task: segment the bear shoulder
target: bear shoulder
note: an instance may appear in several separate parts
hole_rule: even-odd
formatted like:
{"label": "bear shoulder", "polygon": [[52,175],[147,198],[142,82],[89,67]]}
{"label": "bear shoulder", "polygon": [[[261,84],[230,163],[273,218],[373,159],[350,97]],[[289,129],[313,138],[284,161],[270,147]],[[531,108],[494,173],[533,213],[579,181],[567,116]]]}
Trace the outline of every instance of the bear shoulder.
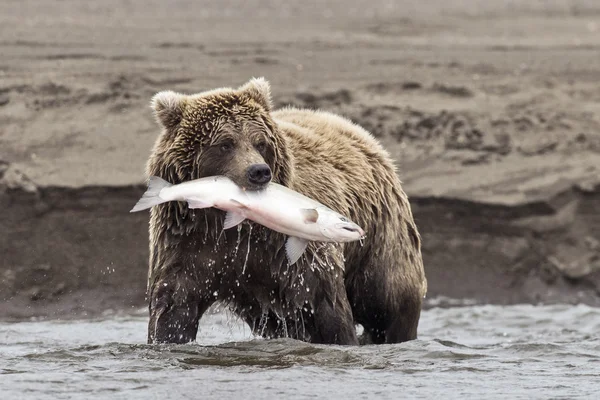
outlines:
{"label": "bear shoulder", "polygon": [[350,139],[369,146],[381,153],[387,155],[387,152],[374,136],[362,127],[354,123],[350,120],[340,115],[325,111],[319,110],[303,109],[291,107],[286,107],[272,113],[273,119],[284,129],[294,129],[294,124],[298,127],[304,128],[303,133],[307,133],[311,132],[318,134],[321,138],[337,141],[341,140],[346,141]]}

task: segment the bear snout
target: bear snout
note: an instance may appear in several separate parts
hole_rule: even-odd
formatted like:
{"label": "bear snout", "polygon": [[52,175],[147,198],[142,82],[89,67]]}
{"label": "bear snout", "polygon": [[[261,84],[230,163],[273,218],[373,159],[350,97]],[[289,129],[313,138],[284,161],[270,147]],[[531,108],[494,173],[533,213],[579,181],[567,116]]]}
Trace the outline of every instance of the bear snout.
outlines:
{"label": "bear snout", "polygon": [[253,164],[248,167],[247,172],[247,177],[249,182],[253,185],[264,185],[271,181],[272,175],[270,167],[266,164]]}

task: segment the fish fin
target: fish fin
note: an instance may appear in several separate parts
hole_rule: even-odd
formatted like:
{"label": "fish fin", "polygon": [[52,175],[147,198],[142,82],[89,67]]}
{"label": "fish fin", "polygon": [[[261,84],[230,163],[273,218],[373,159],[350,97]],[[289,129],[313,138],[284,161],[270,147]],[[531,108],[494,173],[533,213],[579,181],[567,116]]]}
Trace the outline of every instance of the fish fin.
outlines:
{"label": "fish fin", "polygon": [[208,203],[198,199],[190,198],[191,199],[187,199],[188,207],[188,208],[193,209],[199,209],[211,207],[212,205]]}
{"label": "fish fin", "polygon": [[298,237],[290,236],[286,243],[286,253],[289,263],[289,265],[293,265],[302,255],[305,251],[308,244],[308,240]]}
{"label": "fish fin", "polygon": [[143,210],[148,209],[156,205],[167,202],[159,196],[162,189],[172,186],[172,184],[159,177],[155,176],[150,176],[148,183],[148,187],[146,191],[135,205],[129,212],[135,212]]}
{"label": "fish fin", "polygon": [[304,223],[308,224],[311,223],[316,223],[318,219],[319,215],[317,210],[315,209],[301,209],[300,211],[304,220]]}
{"label": "fish fin", "polygon": [[245,217],[241,214],[230,211],[226,213],[226,216],[224,221],[223,228],[224,230],[229,229],[241,223],[245,220]]}

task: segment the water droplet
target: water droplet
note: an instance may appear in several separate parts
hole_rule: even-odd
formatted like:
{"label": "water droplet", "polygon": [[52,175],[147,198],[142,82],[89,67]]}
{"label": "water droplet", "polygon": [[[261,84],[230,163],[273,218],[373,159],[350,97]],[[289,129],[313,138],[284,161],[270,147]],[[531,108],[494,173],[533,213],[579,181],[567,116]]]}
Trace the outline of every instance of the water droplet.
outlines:
{"label": "water droplet", "polygon": [[252,225],[250,225],[250,229],[248,232],[248,248],[246,251],[246,258],[244,261],[244,266],[242,269],[242,274],[245,274],[246,272],[246,264],[248,264],[248,256],[250,253],[250,239],[252,236]]}

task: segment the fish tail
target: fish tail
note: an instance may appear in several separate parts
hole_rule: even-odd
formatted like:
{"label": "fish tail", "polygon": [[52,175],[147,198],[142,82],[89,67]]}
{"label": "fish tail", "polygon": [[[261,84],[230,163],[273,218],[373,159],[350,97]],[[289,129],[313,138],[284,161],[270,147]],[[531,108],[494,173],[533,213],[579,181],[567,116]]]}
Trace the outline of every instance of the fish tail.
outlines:
{"label": "fish tail", "polygon": [[173,185],[157,176],[151,176],[148,183],[148,188],[141,198],[131,210],[130,212],[135,212],[143,210],[148,209],[156,205],[167,202],[159,196],[162,189],[172,186]]}

